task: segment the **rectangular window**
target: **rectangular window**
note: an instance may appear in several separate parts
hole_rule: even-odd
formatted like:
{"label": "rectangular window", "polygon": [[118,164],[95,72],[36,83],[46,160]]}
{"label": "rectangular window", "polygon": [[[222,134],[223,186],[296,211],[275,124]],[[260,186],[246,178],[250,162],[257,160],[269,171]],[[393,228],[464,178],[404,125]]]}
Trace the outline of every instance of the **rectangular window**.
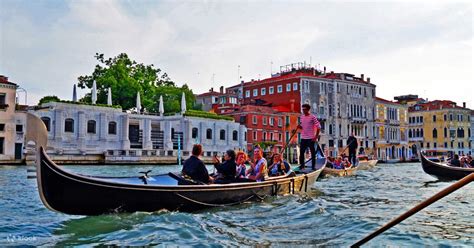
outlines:
{"label": "rectangular window", "polygon": [[4,123],[0,123],[0,132],[3,132],[5,129],[5,124]]}
{"label": "rectangular window", "polygon": [[267,117],[262,117],[262,121],[263,125],[267,125]]}
{"label": "rectangular window", "polygon": [[271,86],[269,88],[269,94],[274,94],[274,88],[275,87]]}
{"label": "rectangular window", "polygon": [[16,125],[16,132],[18,133],[22,133],[23,131],[23,125]]}
{"label": "rectangular window", "polygon": [[6,94],[4,93],[0,93],[0,110],[5,110],[7,108],[6,99]]}
{"label": "rectangular window", "polygon": [[267,141],[266,140],[267,136],[266,138],[267,134],[266,132],[263,132],[263,136],[262,137],[263,141]]}
{"label": "rectangular window", "polygon": [[278,133],[278,141],[280,141],[281,143],[282,139],[282,134],[280,133]]}
{"label": "rectangular window", "polygon": [[252,118],[252,123],[256,125],[257,123],[257,116],[254,115]]}
{"label": "rectangular window", "polygon": [[270,133],[270,141],[273,141],[274,139],[274,133],[272,133],[274,132]]}
{"label": "rectangular window", "polygon": [[249,98],[250,96],[250,90],[246,90],[245,95],[246,98]]}
{"label": "rectangular window", "polygon": [[4,154],[4,137],[0,137],[0,154]]}
{"label": "rectangular window", "polygon": [[272,117],[270,117],[269,122],[270,126],[273,126],[274,124],[274,118]]}
{"label": "rectangular window", "polygon": [[253,95],[254,97],[258,96],[258,89],[254,89],[253,91]]}
{"label": "rectangular window", "polygon": [[266,95],[266,88],[261,88],[261,94],[262,96]]}
{"label": "rectangular window", "polygon": [[289,84],[286,84],[286,92],[290,92],[291,90],[291,83],[287,83]]}
{"label": "rectangular window", "polygon": [[277,93],[282,93],[283,89],[282,91],[282,85],[278,85],[277,88]]}
{"label": "rectangular window", "polygon": [[257,131],[254,131],[253,134],[253,139],[254,141],[257,140]]}
{"label": "rectangular window", "polygon": [[299,83],[295,82],[293,84],[293,91],[297,91],[298,89],[298,84]]}
{"label": "rectangular window", "polygon": [[282,119],[280,118],[278,118],[278,127],[282,127]]}

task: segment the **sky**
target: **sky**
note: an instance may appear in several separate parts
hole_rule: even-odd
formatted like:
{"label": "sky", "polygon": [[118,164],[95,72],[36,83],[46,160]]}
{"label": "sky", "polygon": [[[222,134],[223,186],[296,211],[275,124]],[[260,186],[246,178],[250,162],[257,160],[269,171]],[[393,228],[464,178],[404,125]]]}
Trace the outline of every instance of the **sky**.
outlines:
{"label": "sky", "polygon": [[[95,53],[102,53],[109,58],[124,52],[137,62],[151,64],[167,73],[179,85],[188,84],[195,93],[205,93],[212,87],[237,85],[240,76],[245,81],[266,78],[279,70],[279,66],[297,62],[305,62],[331,71],[366,75],[377,87],[377,96],[390,100],[396,95],[416,94],[429,100],[452,100],[461,105],[464,101],[470,109],[474,109],[473,56],[473,39],[474,5],[469,1],[288,1],[165,1],[125,0],[121,1],[93,0],[62,1],[44,0],[40,1],[0,0],[0,73],[27,91],[19,94],[19,103],[37,104],[40,97],[54,95],[69,101],[72,97],[72,88],[80,75],[91,75],[97,62],[94,57]],[[87,92],[81,89],[79,97]]]}

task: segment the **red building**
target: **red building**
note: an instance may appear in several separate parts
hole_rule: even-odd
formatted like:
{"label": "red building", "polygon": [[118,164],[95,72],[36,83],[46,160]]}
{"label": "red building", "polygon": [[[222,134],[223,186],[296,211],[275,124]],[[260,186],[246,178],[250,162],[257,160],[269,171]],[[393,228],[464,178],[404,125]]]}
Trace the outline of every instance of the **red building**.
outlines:
{"label": "red building", "polygon": [[[296,127],[294,123],[297,123],[298,113],[282,112],[267,106],[249,105],[243,105],[235,108],[231,111],[227,108],[217,108],[216,113],[231,116],[238,122],[245,125],[247,128],[247,150],[251,150],[254,145],[258,144],[265,147],[267,151],[279,152],[286,143],[290,136],[292,130]],[[290,143],[290,145],[296,145],[297,139],[296,136]]]}

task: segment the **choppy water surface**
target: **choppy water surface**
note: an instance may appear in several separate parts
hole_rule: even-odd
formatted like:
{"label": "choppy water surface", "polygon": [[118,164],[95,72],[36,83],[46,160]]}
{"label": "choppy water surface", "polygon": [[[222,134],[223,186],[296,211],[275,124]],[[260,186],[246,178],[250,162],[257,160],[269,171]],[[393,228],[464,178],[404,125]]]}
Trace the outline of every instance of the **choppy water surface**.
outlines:
{"label": "choppy water surface", "polygon": [[[47,210],[40,201],[35,180],[26,179],[26,167],[0,166],[0,246],[11,245],[77,246],[104,245],[147,245],[212,246],[273,245],[277,246],[314,245],[345,246],[352,244],[380,226],[452,183],[438,182],[423,172],[419,163],[407,164],[390,164],[380,165],[369,171],[359,171],[356,176],[343,178],[326,178],[316,182],[311,193],[307,195],[269,197],[260,202],[246,203],[238,206],[210,209],[194,213],[160,211],[151,213],[116,214],[90,217],[65,215]],[[472,247],[474,243],[474,184],[471,183],[372,240],[369,246],[461,246]],[[151,168],[154,173],[180,170],[177,166],[65,166],[67,170],[93,175],[138,175],[138,171]]]}

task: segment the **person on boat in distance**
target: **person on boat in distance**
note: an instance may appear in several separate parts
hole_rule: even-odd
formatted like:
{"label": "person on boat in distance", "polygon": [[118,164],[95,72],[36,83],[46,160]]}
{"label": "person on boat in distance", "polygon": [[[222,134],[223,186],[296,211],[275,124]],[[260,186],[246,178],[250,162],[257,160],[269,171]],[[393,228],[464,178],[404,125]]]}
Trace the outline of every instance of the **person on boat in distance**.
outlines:
{"label": "person on boat in distance", "polygon": [[269,168],[269,172],[270,176],[275,176],[284,175],[288,172],[290,171],[290,167],[288,163],[285,161],[283,159],[281,155],[282,154],[276,153],[273,156],[272,160],[272,164]]}
{"label": "person on boat in distance", "polygon": [[345,157],[342,163],[343,169],[346,168],[350,168],[352,165],[348,158],[346,157]]}
{"label": "person on boat in distance", "polygon": [[236,171],[236,178],[245,178],[246,170],[247,169],[245,163],[247,162],[248,158],[247,154],[245,152],[241,151],[239,151],[236,156],[236,162],[237,166]]}
{"label": "person on boat in distance", "polygon": [[449,165],[455,167],[459,167],[461,166],[459,158],[459,155],[458,154],[454,154],[452,159],[450,160]]}
{"label": "person on boat in distance", "polygon": [[214,183],[222,184],[229,183],[233,182],[235,178],[237,165],[236,164],[235,160],[236,156],[236,154],[234,150],[227,150],[224,155],[224,162],[220,162],[216,155],[213,159],[213,161],[214,165],[217,171],[217,175],[214,180]]}
{"label": "person on boat in distance", "polygon": [[353,164],[357,163],[356,162],[356,153],[358,146],[358,142],[353,132],[352,132],[348,139],[347,140],[347,144],[349,147],[349,161]]}
{"label": "person on boat in distance", "polygon": [[474,160],[473,160],[471,155],[468,155],[467,157],[467,161],[470,168],[474,168]]}
{"label": "person on boat in distance", "polygon": [[312,169],[315,170],[316,159],[315,161],[316,155],[315,144],[319,136],[320,131],[321,127],[320,123],[316,117],[316,116],[310,113],[311,108],[309,104],[303,104],[302,107],[303,114],[300,117],[300,122],[297,129],[301,129],[300,155],[300,169],[305,169],[305,158],[304,154],[309,147],[311,154],[311,159]]}
{"label": "person on boat in distance", "polygon": [[246,174],[247,174],[247,178],[252,180],[259,181],[264,181],[264,180],[267,175],[267,162],[265,158],[263,156],[263,152],[261,148],[258,145],[254,147],[253,153],[254,155],[253,160],[251,163],[251,168],[249,168]]}
{"label": "person on boat in distance", "polygon": [[192,149],[192,155],[183,163],[182,174],[189,177],[194,180],[197,181],[208,184],[209,183],[213,181],[213,178],[209,176],[209,173],[202,160],[199,158],[203,153],[202,145],[198,144],[195,144]]}
{"label": "person on boat in distance", "polygon": [[342,162],[342,157],[340,156],[338,156],[334,162],[333,164],[333,168],[336,169],[344,169],[343,160]]}

